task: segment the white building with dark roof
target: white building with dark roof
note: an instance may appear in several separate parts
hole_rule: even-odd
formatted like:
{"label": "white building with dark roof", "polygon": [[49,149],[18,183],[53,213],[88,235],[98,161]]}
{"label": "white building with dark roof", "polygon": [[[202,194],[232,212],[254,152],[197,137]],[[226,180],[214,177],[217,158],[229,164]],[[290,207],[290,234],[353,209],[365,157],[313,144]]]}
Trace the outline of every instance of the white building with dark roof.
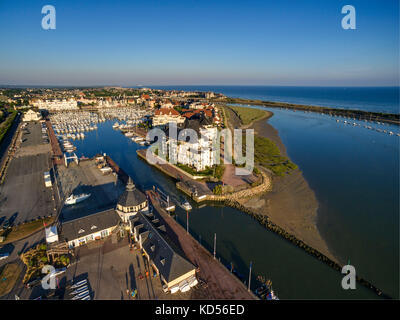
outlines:
{"label": "white building with dark roof", "polygon": [[118,201],[116,211],[120,217],[123,222],[128,223],[131,216],[135,215],[140,211],[144,211],[148,210],[148,203],[145,194],[136,188],[130,176],[127,184],[125,192],[121,195]]}
{"label": "white building with dark roof", "polygon": [[113,230],[120,224],[120,218],[114,209],[107,210],[96,213],[76,219],[65,222],[62,223],[61,230],[61,241],[64,241],[68,244],[69,248],[74,248],[92,241],[102,239],[110,235]]}
{"label": "white building with dark roof", "polygon": [[182,251],[168,236],[164,225],[152,214],[144,214],[141,212],[129,220],[131,232],[139,246],[143,251],[144,255],[152,266],[160,276],[165,290],[169,290],[172,293],[179,291],[185,292],[197,284],[196,273],[196,269],[194,265],[185,258]]}

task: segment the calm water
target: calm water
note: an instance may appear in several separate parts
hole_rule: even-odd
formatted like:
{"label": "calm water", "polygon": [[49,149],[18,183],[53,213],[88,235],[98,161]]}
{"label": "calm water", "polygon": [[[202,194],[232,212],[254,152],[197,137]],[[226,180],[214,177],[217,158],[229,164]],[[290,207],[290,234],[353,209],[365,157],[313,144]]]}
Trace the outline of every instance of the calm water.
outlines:
{"label": "calm water", "polygon": [[[226,264],[232,262],[236,269],[247,279],[250,260],[253,261],[253,275],[264,275],[272,280],[274,288],[281,298],[292,299],[315,299],[378,298],[375,294],[360,286],[355,291],[345,291],[340,287],[341,275],[273,233],[260,226],[257,222],[242,212],[231,208],[216,206],[205,206],[201,208],[195,208],[190,214],[190,233],[212,252],[213,235],[217,232],[217,256]],[[172,195],[177,195],[173,181],[145,163],[136,157],[136,150],[140,147],[118,132],[112,129],[112,121],[99,124],[99,130],[87,133],[85,140],[73,142],[78,147],[77,156],[84,155],[90,157],[99,152],[106,152],[134,179],[136,184],[144,188],[149,188],[154,184],[160,186]],[[186,217],[184,212],[177,208],[177,221],[186,227]],[[369,280],[375,282],[380,279],[379,273],[384,273],[373,268]],[[352,229],[348,229],[349,235],[343,235],[344,231],[340,232],[341,236],[359,239]],[[388,291],[391,286],[387,281],[383,281],[382,288]],[[357,249],[368,255],[369,248],[362,247]],[[369,221],[364,221],[364,225],[370,225]],[[354,264],[359,264],[355,256]],[[358,230],[364,234],[365,229]],[[321,118],[321,122],[328,121]],[[386,265],[383,260],[381,265]]]}
{"label": "calm water", "polygon": [[[399,137],[370,130],[363,127],[347,125],[336,122],[335,118],[324,115],[283,110],[271,110],[275,114],[269,121],[278,131],[291,159],[298,164],[310,186],[315,192],[320,205],[318,213],[318,228],[332,251],[344,263],[350,259],[351,264],[355,266],[359,275],[371,280],[374,284],[397,297],[399,293],[399,150]],[[397,133],[400,129],[396,126],[369,124],[368,125]],[[355,121],[363,125],[367,123]]]}
{"label": "calm water", "polygon": [[399,87],[306,87],[284,86],[167,86],[162,87],[151,87],[163,89],[211,91],[224,94],[231,97],[235,97],[251,99],[256,99],[279,102],[283,102],[339,108],[392,113],[399,113]]}

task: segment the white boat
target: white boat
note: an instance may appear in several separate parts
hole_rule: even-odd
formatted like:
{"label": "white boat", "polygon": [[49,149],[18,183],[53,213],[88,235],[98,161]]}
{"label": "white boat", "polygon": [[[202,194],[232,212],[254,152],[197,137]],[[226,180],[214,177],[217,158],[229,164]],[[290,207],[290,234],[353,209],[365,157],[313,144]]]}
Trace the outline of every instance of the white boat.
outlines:
{"label": "white boat", "polygon": [[87,295],[80,299],[81,300],[91,300],[90,295],[91,294],[87,294]]}
{"label": "white boat", "polygon": [[193,278],[190,278],[188,282],[189,282],[189,286],[192,287],[196,286],[198,283],[198,279],[197,281],[196,277],[191,277]]}
{"label": "white boat", "polygon": [[172,286],[170,290],[171,292],[173,294],[179,291],[180,287],[179,289],[179,286],[174,286],[173,288]]}
{"label": "white boat", "polygon": [[190,204],[186,199],[181,197],[180,201],[180,205],[184,210],[188,211],[192,210],[192,206]]}
{"label": "white boat", "polygon": [[76,289],[76,290],[69,294],[72,295],[76,295],[87,290],[88,290],[88,286],[86,285],[81,287],[80,287]]}
{"label": "white boat", "polygon": [[89,290],[85,290],[87,291],[84,291],[73,297],[72,300],[75,300],[80,299],[84,297],[89,294]]}
{"label": "white boat", "polygon": [[134,134],[131,132],[126,132],[125,135],[127,137],[132,137]]}
{"label": "white boat", "polygon": [[119,125],[117,121],[116,123],[114,123],[113,127],[114,129],[119,127]]}
{"label": "white boat", "polygon": [[87,284],[87,279],[83,279],[85,280],[82,280],[72,285],[71,288],[74,289],[84,285]]}
{"label": "white boat", "polygon": [[79,195],[75,195],[71,194],[65,201],[65,205],[72,205],[81,202],[85,200],[91,196],[91,194],[87,194],[83,193]]}
{"label": "white boat", "polygon": [[186,292],[190,290],[190,286],[188,282],[184,281],[181,284],[180,282],[179,288],[182,293]]}
{"label": "white boat", "polygon": [[135,142],[139,142],[144,140],[144,138],[140,137],[137,137],[133,138],[134,143]]}

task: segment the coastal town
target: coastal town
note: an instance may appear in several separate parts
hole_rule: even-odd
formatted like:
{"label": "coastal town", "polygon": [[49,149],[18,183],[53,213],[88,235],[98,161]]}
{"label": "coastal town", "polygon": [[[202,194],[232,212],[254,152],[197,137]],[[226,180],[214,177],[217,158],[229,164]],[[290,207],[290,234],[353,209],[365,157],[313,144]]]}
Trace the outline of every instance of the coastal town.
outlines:
{"label": "coastal town", "polygon": [[[175,149],[171,149],[174,143],[163,144],[177,159],[154,164],[158,169],[173,178],[178,189],[194,202],[217,201],[263,192],[271,186],[268,175],[258,171],[247,176],[236,176],[233,170],[213,155],[212,138],[227,125],[224,109],[208,99],[223,96],[213,93],[165,91],[146,89],[101,88],[82,90],[37,89],[17,90],[0,90],[6,120],[14,116],[3,142],[8,148],[2,157],[1,182],[1,230],[0,236],[2,276],[7,280],[1,283],[1,295],[8,298],[35,299],[118,299],[196,299],[278,299],[265,278],[253,291],[231,266],[226,266],[195,239],[174,218],[175,205],[189,212],[193,207],[185,197],[177,201],[170,200],[169,191],[155,187],[145,190],[136,186],[134,181],[111,157],[100,150],[93,158],[78,157],[75,141],[82,140],[104,123],[110,122],[113,129],[143,148],[137,151],[139,157],[147,158],[143,152],[156,143],[145,138],[151,129],[158,128],[164,133],[172,123],[181,131],[191,129],[202,134],[198,142],[175,141]],[[43,280],[46,276],[42,269],[48,265],[54,266],[54,272],[49,275],[57,280],[56,288],[44,289]],[[126,277],[130,279],[126,285],[116,287],[115,281],[122,276],[126,269]],[[112,268],[113,278],[108,280],[106,268]],[[104,271],[100,271],[97,259],[101,259]]]}
{"label": "coastal town", "polygon": [[[190,232],[190,211],[214,203],[235,208],[249,215],[265,228],[277,234],[339,272],[342,267],[326,246],[315,226],[314,198],[296,165],[286,156],[278,138],[259,126],[273,114],[269,111],[226,103],[229,97],[213,92],[192,92],[143,88],[101,87],[102,88],[0,89],[2,113],[2,149],[0,185],[0,235],[1,271],[0,296],[4,299],[62,299],[71,300],[112,299],[217,299],[278,300],[270,278],[251,273],[251,261],[247,276],[235,269],[234,262],[223,261],[218,257],[216,232],[211,247],[202,245],[201,238]],[[118,159],[100,149],[94,149],[88,158],[80,149],[86,140],[98,136],[100,131],[104,142],[109,138],[102,133],[115,134],[135,150],[135,157],[141,159],[143,168],[132,168],[129,175]],[[171,187],[163,188],[154,181],[146,187],[131,178],[141,170],[152,167],[172,182]],[[276,191],[283,182],[303,191],[302,197],[308,201],[300,206]],[[246,155],[251,142],[253,169],[244,171],[249,160],[239,161],[243,151]],[[366,121],[365,119],[331,115],[335,121]],[[360,282],[380,295],[385,294],[361,277]],[[237,129],[244,145],[232,147],[232,140],[237,140]],[[179,212],[186,212],[186,219],[179,220]],[[287,213],[282,220],[282,210]]]}

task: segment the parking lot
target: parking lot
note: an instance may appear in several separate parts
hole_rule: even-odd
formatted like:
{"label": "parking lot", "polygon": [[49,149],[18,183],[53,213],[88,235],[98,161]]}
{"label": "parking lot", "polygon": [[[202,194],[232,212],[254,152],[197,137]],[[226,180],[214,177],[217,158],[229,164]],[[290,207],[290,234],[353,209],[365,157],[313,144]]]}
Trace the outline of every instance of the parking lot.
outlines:
{"label": "parking lot", "polygon": [[49,166],[50,146],[43,141],[41,126],[39,123],[30,123],[26,126],[27,130],[23,129],[21,139],[20,145],[7,170],[5,181],[0,187],[0,221],[3,223],[12,217],[14,224],[21,223],[37,218],[39,216],[47,216],[54,213],[54,205],[52,189],[45,187],[43,173],[49,170]]}

